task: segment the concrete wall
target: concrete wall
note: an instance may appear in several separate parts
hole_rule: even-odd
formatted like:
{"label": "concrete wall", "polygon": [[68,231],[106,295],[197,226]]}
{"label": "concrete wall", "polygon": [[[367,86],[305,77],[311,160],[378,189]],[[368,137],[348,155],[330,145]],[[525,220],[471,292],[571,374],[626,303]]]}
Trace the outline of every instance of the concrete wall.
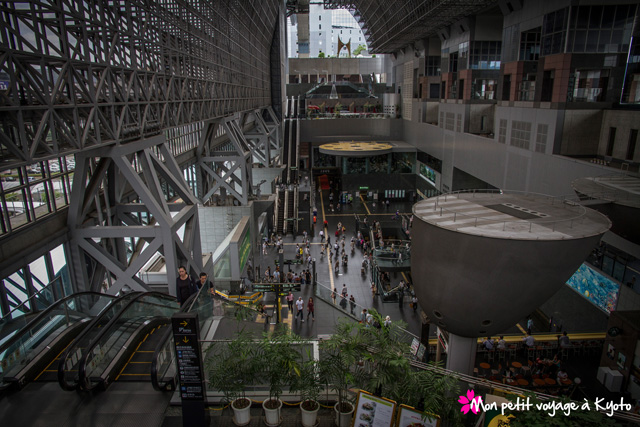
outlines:
{"label": "concrete wall", "polygon": [[560,149],[560,154],[567,155],[592,155],[598,151],[599,136],[601,136],[603,112],[602,110],[565,110],[564,121],[562,128],[562,139]]}
{"label": "concrete wall", "polygon": [[[606,110],[603,113],[603,118],[601,130],[599,134],[599,142],[597,152],[599,155],[604,156],[606,152],[606,148],[609,140],[610,127],[616,127],[616,134],[612,157],[620,159],[625,159],[628,146],[631,129],[640,129],[639,113],[636,111]],[[640,162],[640,142],[636,141],[636,146],[635,153],[633,157],[633,162]]]}
{"label": "concrete wall", "polygon": [[[434,125],[409,122],[404,122],[404,141],[429,154],[442,160],[442,191],[447,191],[452,187],[453,170],[454,166],[498,188],[544,193],[554,195],[574,195],[571,182],[578,177],[603,175],[613,172],[609,168],[576,159],[526,150],[499,143],[493,139],[466,133],[458,133],[444,130]],[[546,110],[526,110],[530,114],[539,113]]]}
{"label": "concrete wall", "polygon": [[390,140],[402,140],[402,119],[365,119],[339,118],[341,119],[324,120],[320,119],[316,120],[300,120],[300,140],[307,142],[325,142],[347,140],[365,140],[367,141],[385,139]]}
{"label": "concrete wall", "polygon": [[[468,129],[469,133],[482,133],[486,134],[494,132],[494,124],[495,104],[469,104],[469,108]],[[483,118],[484,116],[484,128],[482,128]]]}
{"label": "concrete wall", "polygon": [[289,58],[289,73],[292,75],[306,74],[310,75],[343,74],[379,74],[384,73],[383,56],[373,58]]}
{"label": "concrete wall", "polygon": [[457,335],[468,337],[475,337],[495,334],[510,328],[521,318],[534,310],[558,291],[575,271],[600,238],[600,234],[587,238],[550,241],[503,239],[466,234],[433,226],[414,216],[412,235],[422,237],[412,241],[412,273],[415,291],[423,310],[436,324]]}
{"label": "concrete wall", "polygon": [[630,287],[625,284],[622,284],[620,290],[616,311],[631,311],[640,310],[640,295]]}

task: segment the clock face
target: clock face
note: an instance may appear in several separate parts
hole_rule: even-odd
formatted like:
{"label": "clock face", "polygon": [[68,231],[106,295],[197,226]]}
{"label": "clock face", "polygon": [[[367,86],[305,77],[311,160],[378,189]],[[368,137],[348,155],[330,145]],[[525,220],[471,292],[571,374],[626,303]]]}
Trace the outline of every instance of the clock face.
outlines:
{"label": "clock face", "polygon": [[607,332],[609,336],[614,337],[618,336],[621,332],[621,330],[617,327],[611,327]]}

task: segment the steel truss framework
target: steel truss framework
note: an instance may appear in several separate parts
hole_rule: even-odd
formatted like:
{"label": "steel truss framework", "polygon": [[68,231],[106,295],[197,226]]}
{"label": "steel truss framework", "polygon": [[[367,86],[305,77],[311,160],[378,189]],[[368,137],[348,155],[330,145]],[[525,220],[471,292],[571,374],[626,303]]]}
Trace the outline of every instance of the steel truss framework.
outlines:
{"label": "steel truss framework", "polygon": [[325,8],[330,9],[342,8],[349,9],[362,28],[366,38],[370,53],[393,53],[429,36],[436,35],[439,30],[454,23],[463,18],[482,11],[491,6],[499,4],[497,0],[407,0],[399,2],[384,0],[323,0]]}
{"label": "steel truss framework", "polygon": [[[134,144],[93,150],[77,155],[76,172],[68,218],[68,224],[71,231],[71,246],[72,265],[76,279],[94,289],[102,283],[102,274],[97,274],[98,279],[94,281],[86,266],[87,255],[109,274],[112,282],[108,292],[117,293],[125,284],[135,290],[147,289],[146,285],[136,276],[139,271],[159,251],[164,257],[169,285],[174,283],[178,266],[184,264],[195,278],[202,269],[202,259],[197,207],[197,200],[191,192],[178,165],[162,137],[156,137]],[[169,286],[170,293],[174,292],[173,286]],[[175,195],[172,201],[169,195]]]}
{"label": "steel truss framework", "polygon": [[96,0],[27,0],[22,2],[4,2],[0,12],[0,156],[3,168],[25,165],[94,147],[126,142],[159,134],[163,130],[270,105],[270,48],[279,11],[277,0],[153,0],[102,1]]}
{"label": "steel truss framework", "polygon": [[[207,123],[197,152],[198,158],[197,166],[200,171],[198,175],[201,179],[201,184],[197,186],[201,191],[201,198],[204,204],[210,201],[217,195],[223,199],[228,195],[232,196],[242,204],[247,204],[252,194],[252,162],[253,158],[252,147],[246,138],[242,130],[249,115],[244,113],[214,120]],[[227,137],[217,144],[213,141],[220,141],[216,136],[222,132]]]}

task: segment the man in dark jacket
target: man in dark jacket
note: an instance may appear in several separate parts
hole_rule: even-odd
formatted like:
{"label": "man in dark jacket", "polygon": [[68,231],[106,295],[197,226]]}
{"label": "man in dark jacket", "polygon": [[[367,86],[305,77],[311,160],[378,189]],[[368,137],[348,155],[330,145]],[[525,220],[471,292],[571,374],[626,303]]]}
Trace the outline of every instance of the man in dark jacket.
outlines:
{"label": "man in dark jacket", "polygon": [[187,270],[184,266],[180,266],[178,271],[179,275],[176,279],[176,297],[181,306],[192,294],[197,293],[198,289],[194,280],[187,274]]}

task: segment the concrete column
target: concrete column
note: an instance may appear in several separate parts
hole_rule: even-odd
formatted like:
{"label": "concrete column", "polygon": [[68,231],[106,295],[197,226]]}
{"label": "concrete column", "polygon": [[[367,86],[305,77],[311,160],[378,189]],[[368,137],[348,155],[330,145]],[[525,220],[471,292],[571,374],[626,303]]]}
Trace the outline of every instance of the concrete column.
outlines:
{"label": "concrete column", "polygon": [[473,375],[473,371],[477,346],[477,338],[471,338],[458,336],[450,333],[449,336],[449,345],[447,359],[446,369],[452,370],[458,372],[469,375]]}

